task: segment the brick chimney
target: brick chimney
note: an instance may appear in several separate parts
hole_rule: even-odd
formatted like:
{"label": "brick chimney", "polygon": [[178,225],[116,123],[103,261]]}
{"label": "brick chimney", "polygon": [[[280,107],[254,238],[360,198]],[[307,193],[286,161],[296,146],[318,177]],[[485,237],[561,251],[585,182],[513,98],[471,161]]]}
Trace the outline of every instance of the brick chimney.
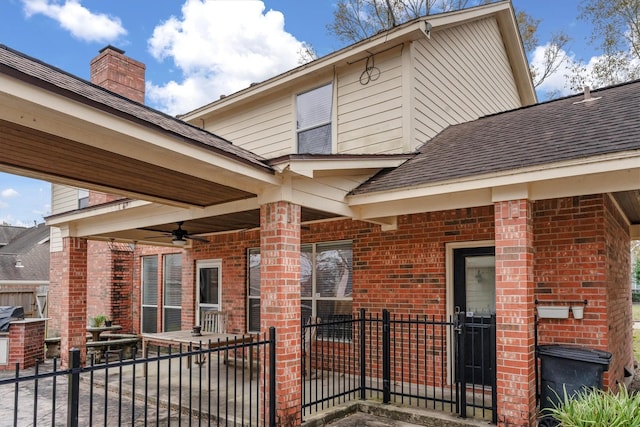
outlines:
{"label": "brick chimney", "polygon": [[[102,87],[127,98],[140,103],[144,103],[145,99],[145,65],[142,63],[126,56],[124,51],[113,46],[109,45],[99,51],[99,55],[92,59],[90,63],[90,78],[91,82]],[[122,198],[123,197],[92,191],[89,194],[88,206],[93,206]]]}
{"label": "brick chimney", "polygon": [[90,79],[92,83],[99,85],[113,92],[140,103],[144,103],[145,99],[145,65],[142,63],[124,55],[124,51],[109,45],[100,50],[100,54],[91,60],[90,67]]}

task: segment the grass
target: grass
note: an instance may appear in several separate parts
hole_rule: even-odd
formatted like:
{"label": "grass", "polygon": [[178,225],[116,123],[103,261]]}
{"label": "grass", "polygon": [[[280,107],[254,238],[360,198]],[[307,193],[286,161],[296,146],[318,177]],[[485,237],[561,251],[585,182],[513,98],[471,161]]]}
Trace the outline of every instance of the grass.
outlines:
{"label": "grass", "polygon": [[634,303],[632,307],[633,319],[637,321],[640,321],[640,303]]}

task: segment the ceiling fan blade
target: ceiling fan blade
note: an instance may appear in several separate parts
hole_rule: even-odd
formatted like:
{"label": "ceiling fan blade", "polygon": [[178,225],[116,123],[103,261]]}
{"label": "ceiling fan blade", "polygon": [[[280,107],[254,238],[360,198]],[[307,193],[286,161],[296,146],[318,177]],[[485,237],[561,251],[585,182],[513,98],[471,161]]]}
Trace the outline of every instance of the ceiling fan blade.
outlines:
{"label": "ceiling fan blade", "polygon": [[210,242],[206,239],[201,237],[189,235],[185,235],[182,237],[189,239],[206,243],[208,243]]}

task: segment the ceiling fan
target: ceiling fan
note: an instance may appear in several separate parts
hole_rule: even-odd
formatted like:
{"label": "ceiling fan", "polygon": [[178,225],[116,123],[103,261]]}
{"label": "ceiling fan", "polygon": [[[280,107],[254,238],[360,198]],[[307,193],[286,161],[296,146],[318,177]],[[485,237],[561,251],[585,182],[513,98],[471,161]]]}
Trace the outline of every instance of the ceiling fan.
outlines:
{"label": "ceiling fan", "polygon": [[[186,245],[188,239],[203,242],[209,242],[205,239],[200,237],[190,235],[187,230],[183,230],[182,226],[184,222],[182,221],[176,223],[178,228],[170,232],[160,231],[162,230],[145,229],[151,231],[158,231],[164,233],[164,236],[171,237],[172,239],[172,243],[177,246],[182,246]],[[154,236],[150,238],[157,238],[160,236]]]}

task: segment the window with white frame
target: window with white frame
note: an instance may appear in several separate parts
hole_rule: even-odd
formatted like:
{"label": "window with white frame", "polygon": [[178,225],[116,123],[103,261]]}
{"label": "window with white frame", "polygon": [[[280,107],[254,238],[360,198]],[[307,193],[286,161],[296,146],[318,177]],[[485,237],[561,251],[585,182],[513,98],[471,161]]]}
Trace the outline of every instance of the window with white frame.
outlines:
{"label": "window with white frame", "polygon": [[[352,243],[347,240],[337,242],[307,244],[301,245],[301,304],[302,322],[306,322],[309,317],[314,316],[318,317],[324,322],[338,322],[342,320],[350,320],[352,315]],[[258,248],[253,248],[248,250],[248,329],[253,332],[260,330],[260,253]],[[350,324],[338,324],[334,327],[319,330],[318,335],[327,338],[349,339],[351,335]]]}
{"label": "window with white frame", "polygon": [[260,248],[249,248],[247,258],[248,262],[247,271],[247,293],[248,297],[247,306],[248,332],[260,332]]}
{"label": "window with white frame", "polygon": [[163,318],[164,332],[181,330],[181,299],[182,289],[181,285],[182,281],[182,254],[169,254],[164,256],[163,283],[164,287],[163,298],[164,303],[163,306],[164,314]]}
{"label": "window with white frame", "polygon": [[201,324],[203,312],[211,310],[221,311],[221,292],[222,264],[222,260],[200,260],[196,262],[196,289],[198,289],[197,302],[198,308],[196,324]]}
{"label": "window with white frame", "polygon": [[328,84],[318,88],[299,94],[296,100],[297,128],[297,152],[300,154],[331,154],[332,150],[332,141],[331,137],[332,133],[331,125],[332,105],[332,84]]}
{"label": "window with white frame", "polygon": [[157,333],[158,311],[158,256],[145,256],[141,258],[142,269],[141,279],[142,287],[141,326],[141,333]]}

